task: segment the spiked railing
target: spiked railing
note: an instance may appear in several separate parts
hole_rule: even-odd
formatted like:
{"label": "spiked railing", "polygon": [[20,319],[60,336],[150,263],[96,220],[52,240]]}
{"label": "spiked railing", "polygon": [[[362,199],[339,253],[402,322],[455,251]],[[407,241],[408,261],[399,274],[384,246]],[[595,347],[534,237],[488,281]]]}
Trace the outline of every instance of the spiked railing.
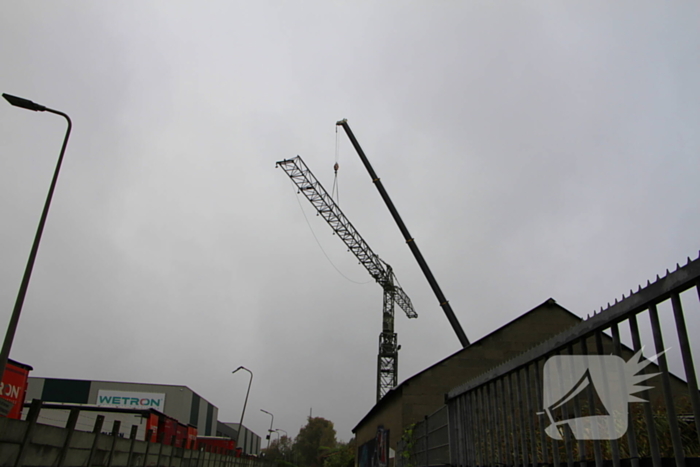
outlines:
{"label": "spiked railing", "polygon": [[[700,396],[695,365],[682,303],[696,307],[700,292],[700,257],[657,278],[612,304],[563,332],[454,389],[445,396],[450,415],[451,463],[455,465],[487,465],[554,464],[593,461],[598,465],[610,460],[617,466],[627,457],[631,465],[640,465],[640,459],[649,459],[653,465],[661,465],[661,458],[672,458],[676,465],[685,465],[685,457],[698,457],[700,453]],[[549,403],[544,400],[544,365],[552,358],[586,355],[629,357],[642,351],[644,338],[649,340],[650,336],[639,332],[644,318],[648,319],[656,362],[652,371],[658,372],[658,377],[640,396],[648,402],[631,407],[629,413],[630,426],[621,438],[574,438],[574,432],[563,428],[558,439],[545,436],[547,430],[567,422],[602,414],[596,411],[593,396],[596,389],[591,383],[586,389],[588,400],[584,397],[562,407],[558,423],[544,416]],[[664,341],[678,342],[678,348],[671,348],[672,355],[667,355]],[[680,374],[676,376],[669,372],[669,359],[675,361]],[[629,327],[630,347],[623,343],[624,324]],[[547,381],[548,385],[557,385],[557,381]],[[650,376],[641,371],[639,377]]]}

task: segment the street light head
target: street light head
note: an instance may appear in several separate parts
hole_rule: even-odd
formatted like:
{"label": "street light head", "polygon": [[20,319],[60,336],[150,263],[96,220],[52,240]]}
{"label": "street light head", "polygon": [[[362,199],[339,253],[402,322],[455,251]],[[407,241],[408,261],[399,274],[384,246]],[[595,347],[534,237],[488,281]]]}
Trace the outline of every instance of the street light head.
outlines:
{"label": "street light head", "polygon": [[47,107],[37,104],[30,100],[15,96],[4,93],[2,95],[11,105],[29,110],[36,111],[45,111]]}

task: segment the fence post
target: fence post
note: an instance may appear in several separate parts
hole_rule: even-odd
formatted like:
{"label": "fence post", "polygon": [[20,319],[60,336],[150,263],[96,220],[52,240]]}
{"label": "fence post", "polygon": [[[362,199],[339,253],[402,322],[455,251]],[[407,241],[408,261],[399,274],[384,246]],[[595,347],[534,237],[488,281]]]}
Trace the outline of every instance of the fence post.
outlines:
{"label": "fence post", "polygon": [[119,433],[121,421],[116,419],[113,423],[113,426],[111,436],[113,437],[112,442],[112,446],[109,455],[107,466],[112,467],[114,454],[116,448],[116,444]]}
{"label": "fence post", "polygon": [[104,415],[98,415],[94,426],[93,431],[94,436],[93,443],[87,463],[88,467],[92,467],[96,451],[97,451],[98,442],[104,420]]}
{"label": "fence post", "polygon": [[66,426],[67,433],[63,448],[60,453],[58,463],[58,467],[62,467],[65,463],[65,462],[70,446],[80,412],[79,408],[74,408],[70,410],[69,417]]}
{"label": "fence post", "polygon": [[168,465],[171,466],[172,464],[172,459],[174,455],[175,446],[176,440],[176,435],[172,435],[171,440],[170,446],[171,452],[169,458]]}
{"label": "fence post", "polygon": [[142,466],[145,467],[147,466],[147,460],[149,455],[150,449],[152,443],[151,441],[153,434],[154,429],[150,429],[147,431],[146,438],[146,442],[147,442]]}
{"label": "fence post", "polygon": [[15,466],[18,467],[23,465],[27,449],[26,449],[30,442],[31,436],[37,421],[42,405],[42,401],[38,399],[33,399],[29,411],[26,421],[28,422],[24,437],[18,454],[15,462]]}
{"label": "fence post", "polygon": [[162,454],[164,441],[164,433],[160,433],[157,438],[157,442],[160,443],[157,459],[156,464],[156,466],[160,466],[160,462]]}
{"label": "fence post", "polygon": [[131,439],[130,447],[127,459],[127,467],[131,467],[132,462],[132,458],[135,445],[136,438],[138,430],[138,425],[132,425],[130,435],[130,441]]}

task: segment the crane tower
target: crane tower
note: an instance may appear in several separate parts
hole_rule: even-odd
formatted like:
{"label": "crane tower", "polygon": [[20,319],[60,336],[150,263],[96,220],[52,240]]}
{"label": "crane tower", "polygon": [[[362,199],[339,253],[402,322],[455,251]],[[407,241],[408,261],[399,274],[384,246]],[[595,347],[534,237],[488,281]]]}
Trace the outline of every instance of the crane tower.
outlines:
{"label": "crane tower", "polygon": [[394,331],[394,306],[398,305],[410,319],[417,316],[410,299],[399,285],[391,267],[374,253],[306,165],[298,155],[296,158],[276,162],[276,166],[281,167],[328,224],[375,280],[383,288],[383,312],[382,331],[379,337],[379,348],[377,366],[377,386],[376,397],[378,401],[398,383],[398,352],[397,335]]}

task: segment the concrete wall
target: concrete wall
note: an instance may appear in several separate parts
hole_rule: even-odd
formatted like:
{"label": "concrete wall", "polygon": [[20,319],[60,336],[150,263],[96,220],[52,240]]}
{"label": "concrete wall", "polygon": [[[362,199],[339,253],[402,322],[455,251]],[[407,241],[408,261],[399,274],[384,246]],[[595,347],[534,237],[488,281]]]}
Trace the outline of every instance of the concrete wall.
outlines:
{"label": "concrete wall", "polygon": [[65,454],[64,466],[109,465],[116,467],[131,465],[165,465],[186,467],[200,465],[234,465],[238,467],[265,467],[264,461],[257,459],[235,459],[229,456],[133,440],[106,435],[75,431],[71,433],[68,429],[4,418],[0,418],[0,466],[14,466],[18,456],[22,456],[21,465],[28,467],[36,466],[57,465],[60,457]]}

